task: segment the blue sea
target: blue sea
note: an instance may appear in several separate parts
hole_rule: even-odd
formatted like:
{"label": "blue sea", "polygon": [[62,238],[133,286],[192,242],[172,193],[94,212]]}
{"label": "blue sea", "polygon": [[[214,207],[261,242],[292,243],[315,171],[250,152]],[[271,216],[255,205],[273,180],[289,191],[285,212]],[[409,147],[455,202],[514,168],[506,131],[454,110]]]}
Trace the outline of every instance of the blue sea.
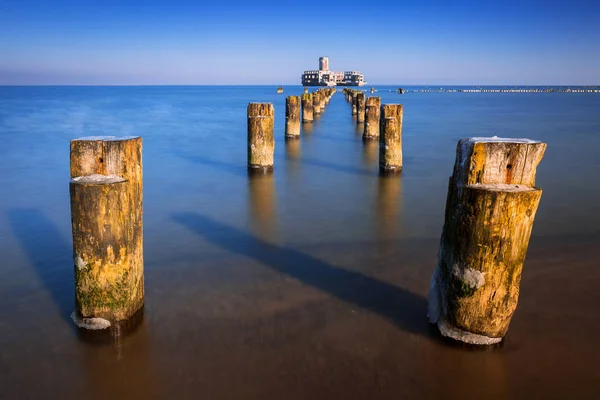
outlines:
{"label": "blue sea", "polygon": [[[311,124],[303,124],[301,140],[284,141],[285,96],[302,94],[301,86],[284,86],[284,94],[277,94],[275,86],[0,87],[0,398],[110,398],[341,398],[540,398],[587,397],[600,391],[600,376],[595,367],[600,351],[600,290],[600,93],[418,93],[397,94],[397,86],[374,86],[383,103],[404,104],[403,143],[404,163],[401,177],[378,176],[378,144],[362,142],[360,130],[342,93],[336,93],[322,115]],[[524,270],[519,304],[504,345],[485,352],[455,347],[439,339],[426,321],[426,300],[444,219],[446,193],[458,139],[472,136],[522,137],[544,141],[549,146],[538,170],[536,183],[543,191]],[[145,281],[146,301],[143,321],[136,331],[110,340],[90,340],[79,335],[68,317],[74,308],[73,267],[69,199],[69,142],[76,137],[102,135],[143,137]],[[246,107],[249,102],[273,102],[275,110],[275,164],[272,176],[247,176]]]}

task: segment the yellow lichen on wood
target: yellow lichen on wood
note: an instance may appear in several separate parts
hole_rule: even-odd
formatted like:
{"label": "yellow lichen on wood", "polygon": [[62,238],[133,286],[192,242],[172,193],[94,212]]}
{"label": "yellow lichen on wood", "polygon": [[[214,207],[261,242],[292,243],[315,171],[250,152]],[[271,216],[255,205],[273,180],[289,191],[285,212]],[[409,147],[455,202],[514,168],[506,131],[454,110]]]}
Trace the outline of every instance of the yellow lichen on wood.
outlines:
{"label": "yellow lichen on wood", "polygon": [[299,137],[300,133],[300,124],[301,120],[300,116],[301,106],[301,101],[299,96],[290,96],[286,98],[286,118],[285,133],[285,137],[291,138],[295,138]]}
{"label": "yellow lichen on wood", "polygon": [[518,302],[520,279],[535,216],[542,191],[534,186],[535,182],[536,168],[544,153],[546,144],[525,139],[502,139],[494,137],[463,139],[458,143],[453,175],[450,179],[444,225],[437,264],[430,286],[429,312],[430,320],[438,325],[442,334],[461,341],[476,344],[490,344],[499,342],[506,333]]}
{"label": "yellow lichen on wood", "polygon": [[248,108],[248,167],[253,168],[267,170],[273,170],[273,158],[275,142],[274,141],[274,109],[272,103],[249,103]]}

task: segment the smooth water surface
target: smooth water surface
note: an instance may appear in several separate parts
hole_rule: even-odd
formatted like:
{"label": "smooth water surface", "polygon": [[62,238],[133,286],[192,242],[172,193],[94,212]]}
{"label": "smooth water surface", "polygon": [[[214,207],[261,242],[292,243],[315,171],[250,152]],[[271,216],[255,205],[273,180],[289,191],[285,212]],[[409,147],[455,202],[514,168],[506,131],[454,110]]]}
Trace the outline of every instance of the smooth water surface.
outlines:
{"label": "smooth water surface", "polygon": [[[383,103],[404,103],[404,169],[401,177],[378,177],[378,144],[361,142],[361,131],[341,93],[337,93],[317,121],[303,127],[301,140],[284,141],[284,96],[301,94],[302,87],[286,87],[283,95],[276,94],[276,87],[0,87],[0,398],[106,398],[113,395],[124,398],[287,399],[328,398],[593,398],[600,390],[600,374],[596,366],[600,351],[600,291],[600,94],[551,93],[413,93],[398,95],[393,87],[377,87]],[[537,184],[543,191],[522,280],[520,303],[503,346],[476,352],[441,340],[426,320],[426,299],[442,226],[447,185],[459,137],[496,135],[544,140],[549,146],[538,170]],[[68,317],[73,309],[73,272],[68,185],[70,139],[94,135],[139,135],[143,136],[146,307],[140,328],[114,340],[93,340],[77,333]],[[249,177],[246,168],[246,105],[254,101],[275,103],[275,173],[262,177]]]}

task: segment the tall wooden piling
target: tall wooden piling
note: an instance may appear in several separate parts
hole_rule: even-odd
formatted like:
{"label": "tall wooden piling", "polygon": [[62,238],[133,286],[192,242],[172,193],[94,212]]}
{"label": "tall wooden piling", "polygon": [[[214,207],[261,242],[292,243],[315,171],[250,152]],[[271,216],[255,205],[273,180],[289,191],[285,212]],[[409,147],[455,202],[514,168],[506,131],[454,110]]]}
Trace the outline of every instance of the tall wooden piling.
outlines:
{"label": "tall wooden piling", "polygon": [[312,122],[314,118],[313,117],[313,101],[312,94],[308,93],[306,93],[302,95],[302,122]]}
{"label": "tall wooden piling", "polygon": [[288,96],[286,99],[286,114],[285,137],[288,138],[298,138],[300,135],[300,121],[301,101],[299,96]]}
{"label": "tall wooden piling", "polygon": [[352,115],[356,115],[357,113],[357,97],[358,93],[356,92],[352,92],[352,98],[351,102],[352,106]]}
{"label": "tall wooden piling", "polygon": [[76,309],[72,316],[75,323],[82,328],[102,329],[133,317],[144,305],[144,284],[142,208],[143,200],[142,167],[142,139],[138,137],[90,137],[71,140],[70,159],[70,189]]}
{"label": "tall wooden piling", "polygon": [[380,97],[368,97],[366,101],[365,112],[365,123],[363,137],[365,139],[375,139],[379,138],[380,128]]}
{"label": "tall wooden piling", "polygon": [[380,146],[380,171],[387,173],[396,173],[402,170],[403,155],[402,150],[402,130],[403,106],[399,104],[383,104],[380,110],[380,134],[379,138]]}
{"label": "tall wooden piling", "polygon": [[314,93],[313,91],[313,115],[317,115],[321,113],[320,100],[320,93],[319,91],[315,91]]}
{"label": "tall wooden piling", "polygon": [[321,91],[323,92],[320,92],[319,101],[320,112],[323,113],[326,105],[326,99],[327,95],[325,91]]}
{"label": "tall wooden piling", "polygon": [[248,165],[249,169],[255,171],[267,172],[273,170],[273,159],[275,143],[274,142],[274,106],[270,103],[249,103],[247,111],[248,117]]}
{"label": "tall wooden piling", "polygon": [[365,120],[365,97],[366,97],[364,93],[358,93],[356,99],[357,119],[357,123],[363,123]]}
{"label": "tall wooden piling", "polygon": [[502,139],[494,137],[463,139],[458,143],[453,175],[450,179],[446,207],[445,220],[436,267],[431,282],[429,298],[429,318],[432,323],[436,323],[442,335],[470,344],[487,345],[500,342],[505,335],[518,302],[520,279],[535,216],[542,191],[535,187],[536,168],[543,156],[547,144],[526,139]]}

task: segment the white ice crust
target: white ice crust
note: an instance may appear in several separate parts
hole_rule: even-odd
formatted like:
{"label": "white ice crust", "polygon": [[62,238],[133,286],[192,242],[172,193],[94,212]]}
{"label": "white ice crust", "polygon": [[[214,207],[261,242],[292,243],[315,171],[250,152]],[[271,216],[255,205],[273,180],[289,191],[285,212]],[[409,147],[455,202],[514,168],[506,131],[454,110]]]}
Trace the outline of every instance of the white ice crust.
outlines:
{"label": "white ice crust", "polygon": [[88,137],[83,137],[75,139],[73,140],[84,141],[96,141],[100,140],[105,141],[113,141],[128,140],[137,138],[140,136],[86,136]]}
{"label": "white ice crust", "polygon": [[502,341],[502,338],[493,338],[482,335],[471,333],[457,328],[448,323],[442,319],[438,323],[438,327],[442,335],[453,339],[459,341],[470,344],[479,345],[491,345],[496,344]]}
{"label": "white ice crust", "polygon": [[75,324],[79,327],[84,329],[95,330],[100,330],[105,329],[110,327],[111,325],[110,321],[102,318],[81,318],[77,316],[75,312],[71,313],[71,318]]}
{"label": "white ice crust", "polygon": [[93,175],[81,176],[72,178],[72,182],[83,183],[109,184],[114,183],[124,182],[125,179],[116,175],[111,175],[91,174]]}
{"label": "white ice crust", "polygon": [[473,289],[477,289],[485,285],[485,273],[476,270],[468,267],[462,267],[459,265],[454,265],[453,270],[453,275],[461,281],[468,286]]}
{"label": "white ice crust", "polygon": [[537,190],[536,188],[521,184],[486,184],[476,183],[478,184],[467,185],[468,189],[469,188],[481,189],[493,191],[514,192],[534,191]]}
{"label": "white ice crust", "polygon": [[471,143],[479,142],[482,143],[495,142],[518,143],[529,144],[540,143],[540,141],[533,140],[525,138],[503,138],[496,136],[491,137],[471,137],[464,141]]}

